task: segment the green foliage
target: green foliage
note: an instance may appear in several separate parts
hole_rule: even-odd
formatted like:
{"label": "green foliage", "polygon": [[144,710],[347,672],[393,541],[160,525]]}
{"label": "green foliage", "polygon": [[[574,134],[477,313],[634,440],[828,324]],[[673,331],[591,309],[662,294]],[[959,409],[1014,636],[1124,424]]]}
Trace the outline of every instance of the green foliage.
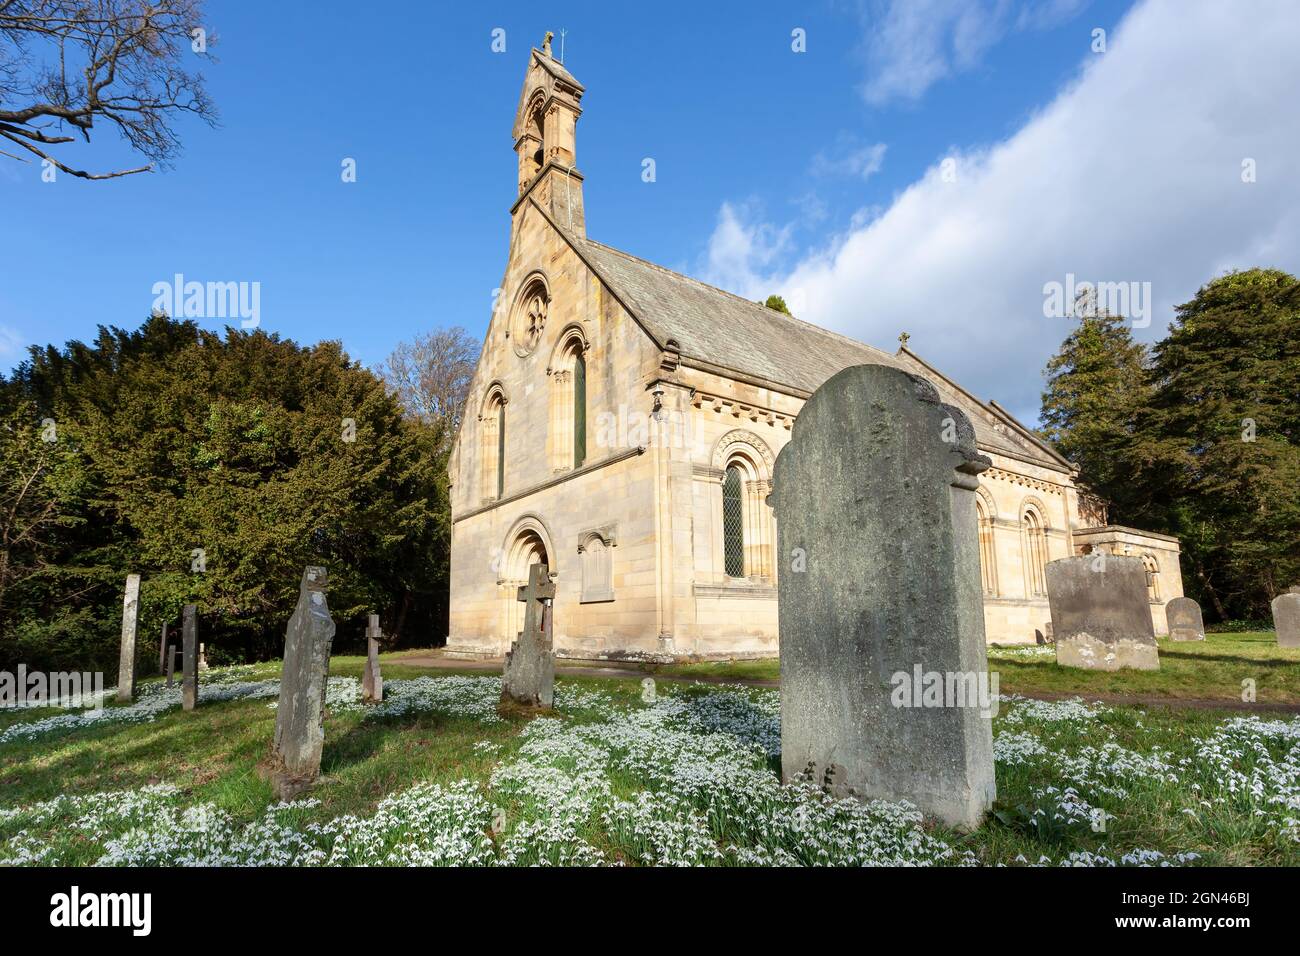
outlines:
{"label": "green foliage", "polygon": [[789,315],[793,316],[783,297],[777,294],[773,294],[768,296],[763,304],[768,308]]}
{"label": "green foliage", "polygon": [[[102,328],[94,346],[73,342],[62,350],[36,350],[2,390],[11,419],[37,422],[35,407],[58,424],[57,467],[49,472],[62,490],[52,495],[60,519],[37,542],[41,565],[21,585],[21,601],[0,607],[0,658],[24,660],[31,666],[75,657],[79,666],[115,661],[122,583],[129,570],[143,574],[141,633],[151,639],[164,621],[176,621],[184,603],[199,604],[203,638],[227,660],[277,654],[305,563],[323,563],[331,573],[331,607],[342,644],[362,631],[366,612],[379,611],[387,631],[428,644],[445,632],[448,516],[444,454],[431,427],[409,418],[374,375],[349,359],[335,341],[304,347],[258,331],[216,333],[154,315],[136,332]],[[5,443],[5,461],[22,467],[35,453],[29,438]]]}
{"label": "green foliage", "polygon": [[1046,438],[1056,444],[1061,453],[1079,466],[1084,481],[1091,489],[1109,501],[1114,512],[1124,512],[1132,502],[1135,490],[1127,453],[1133,446],[1136,420],[1147,406],[1150,390],[1145,378],[1146,348],[1133,340],[1124,318],[1102,313],[1085,316],[1046,367],[1047,387],[1043,395],[1041,416]]}
{"label": "green foliage", "polygon": [[1300,580],[1300,410],[1300,282],[1278,270],[1254,269],[1226,275],[1205,285],[1191,301],[1178,307],[1167,337],[1155,345],[1148,360],[1116,317],[1086,317],[1048,366],[1042,414],[1050,438],[1081,468],[1080,479],[1112,502],[1111,520],[1180,536],[1186,589],[1220,618],[1268,619],[1270,599]]}

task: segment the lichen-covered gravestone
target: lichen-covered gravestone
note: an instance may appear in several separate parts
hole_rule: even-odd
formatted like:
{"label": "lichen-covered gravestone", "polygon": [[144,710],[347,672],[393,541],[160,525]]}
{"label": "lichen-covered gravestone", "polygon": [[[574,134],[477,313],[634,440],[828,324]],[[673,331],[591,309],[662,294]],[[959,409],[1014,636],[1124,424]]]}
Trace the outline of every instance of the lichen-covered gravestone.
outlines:
{"label": "lichen-covered gravestone", "polygon": [[1170,599],[1165,608],[1169,635],[1173,641],[1202,641],[1206,639],[1201,608],[1195,600],[1185,597]]}
{"label": "lichen-covered gravestone", "polygon": [[379,640],[383,635],[379,622],[379,614],[369,614],[366,634],[367,640],[367,655],[363,673],[362,686],[362,697],[364,702],[381,702],[383,698],[383,681],[379,661]]}
{"label": "lichen-covered gravestone", "polygon": [[120,702],[130,702],[134,697],[136,673],[137,643],[139,605],[140,574],[129,574],[126,579],[123,607],[118,685],[116,699]]}
{"label": "lichen-covered gravestone", "polygon": [[772,496],[780,552],[779,599],[782,776],[787,781],[806,776],[833,795],[908,801],[949,825],[977,827],[995,799],[990,700],[962,693],[927,702],[897,694],[919,673],[967,687],[988,681],[975,504],[976,477],[991,464],[976,448],[973,431],[962,411],[942,403],[930,382],[891,367],[867,365],[842,370],[819,388],[805,404],[776,463]]}
{"label": "lichen-covered gravestone", "polygon": [[301,581],[297,605],[287,627],[280,692],[271,758],[270,779],[280,801],[289,800],[309,788],[318,778],[324,739],[324,722],[330,652],[335,629],[326,601],[327,579],[326,568],[308,565]]}
{"label": "lichen-covered gravestone", "polygon": [[1046,564],[1046,575],[1050,612],[1056,640],[1057,662],[1060,666],[1111,671],[1123,668],[1150,670],[1159,669],[1158,653],[1148,596],[1146,570],[1141,558],[1098,553],[1057,559]]}
{"label": "lichen-covered gravestone", "polygon": [[193,710],[198,704],[198,671],[197,608],[191,603],[183,608],[182,637],[182,705],[184,710]]}
{"label": "lichen-covered gravestone", "polygon": [[1280,595],[1272,601],[1271,606],[1278,646],[1283,647],[1300,647],[1300,589],[1293,587],[1287,592]]}
{"label": "lichen-covered gravestone", "polygon": [[518,589],[518,600],[525,603],[525,617],[523,630],[507,653],[503,672],[501,700],[503,705],[550,709],[553,703],[555,662],[553,650],[551,604],[555,594],[555,584],[550,580],[548,566],[544,564],[533,564],[530,568],[529,584]]}

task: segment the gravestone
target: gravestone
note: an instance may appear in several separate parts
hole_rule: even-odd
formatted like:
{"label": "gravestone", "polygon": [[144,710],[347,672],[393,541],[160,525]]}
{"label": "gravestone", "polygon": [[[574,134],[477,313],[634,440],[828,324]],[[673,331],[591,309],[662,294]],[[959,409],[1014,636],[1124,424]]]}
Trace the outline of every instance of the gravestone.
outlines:
{"label": "gravestone", "polygon": [[201,643],[198,646],[198,670],[201,672],[207,671],[209,668],[206,658],[205,644]]}
{"label": "gravestone", "polygon": [[318,778],[324,739],[325,706],[331,645],[335,630],[326,599],[328,579],[325,567],[307,566],[303,574],[297,604],[287,626],[279,701],[272,749],[271,782],[280,800],[289,800],[310,787]]}
{"label": "gravestone", "polygon": [[169,637],[169,626],[167,622],[164,622],[161,627],[159,667],[160,673],[165,673],[167,665],[167,648]]}
{"label": "gravestone", "polygon": [[197,657],[198,652],[197,631],[197,609],[195,604],[185,605],[183,612],[182,635],[183,652],[182,657],[182,705],[184,710],[193,710],[198,704],[198,680]]}
{"label": "gravestone", "polygon": [[1173,641],[1202,641],[1206,639],[1201,608],[1195,600],[1185,597],[1179,597],[1170,600],[1165,607],[1169,636]]}
{"label": "gravestone", "polygon": [[123,603],[118,685],[116,699],[120,702],[130,702],[134,697],[136,672],[136,650],[139,606],[140,574],[129,574],[126,579],[126,584]]}
{"label": "gravestone", "polygon": [[168,657],[167,676],[166,686],[170,687],[174,686],[174,676],[177,664],[177,658],[180,652],[179,648],[173,646]]}
{"label": "gravestone", "polygon": [[1050,611],[1054,631],[1058,665],[1086,669],[1113,671],[1124,668],[1150,670],[1159,669],[1158,654],[1148,596],[1146,570],[1141,558],[1100,553],[1057,559],[1046,564],[1046,577]]}
{"label": "gravestone", "polygon": [[525,617],[523,630],[507,653],[503,670],[501,704],[544,709],[550,709],[553,703],[555,665],[552,636],[552,603],[555,593],[555,584],[550,579],[547,564],[534,564],[529,567],[529,585],[518,588],[518,600],[525,603]]}
{"label": "gravestone", "polygon": [[1293,587],[1287,592],[1280,595],[1272,601],[1271,605],[1278,647],[1300,647],[1300,591]]}
{"label": "gravestone", "polygon": [[370,614],[368,618],[367,637],[367,656],[363,673],[362,688],[363,702],[381,702],[383,698],[383,683],[379,661],[379,639],[383,636],[378,614]]}
{"label": "gravestone", "polygon": [[[996,797],[975,499],[978,477],[991,463],[977,451],[972,426],[960,410],[942,403],[931,382],[891,367],[865,364],[838,372],[810,397],[794,424],[791,440],[778,456],[769,502],[775,509],[779,555],[793,563],[778,574],[782,775],[787,782],[806,777],[834,796],[908,801],[949,825],[977,828]],[[955,692],[933,707],[910,682],[933,675]],[[983,680],[984,695],[965,693]]]}

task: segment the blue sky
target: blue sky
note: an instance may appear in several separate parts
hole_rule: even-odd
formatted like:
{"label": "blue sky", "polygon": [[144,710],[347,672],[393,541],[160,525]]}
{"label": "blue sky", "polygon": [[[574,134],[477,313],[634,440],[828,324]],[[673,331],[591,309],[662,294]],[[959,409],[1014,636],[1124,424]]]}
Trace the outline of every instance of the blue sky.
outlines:
{"label": "blue sky", "polygon": [[[1294,54],[1298,14],[1283,3],[1222,19],[1232,4],[1068,0],[904,3],[398,4],[394,15],[368,16],[352,4],[207,2],[218,62],[203,69],[222,117],[219,130],[183,121],[184,152],[172,170],[105,182],[41,181],[39,168],[0,157],[0,263],[0,370],[14,366],[29,344],[91,338],[98,323],[134,327],[149,313],[153,283],[172,278],[260,282],[262,327],[305,342],[337,337],[364,364],[379,363],[397,341],[439,325],[462,325],[481,336],[504,268],[517,169],[509,135],[528,53],[547,29],[565,29],[565,63],[587,88],[577,139],[590,237],[748,295],[782,290],[800,315],[891,350],[904,327],[917,350],[977,392],[1034,418],[1044,362],[1069,325],[1043,317],[1041,284],[1073,271],[1085,278],[1152,281],[1156,304],[1149,339],[1168,323],[1169,307],[1222,269],[1259,263],[1297,270],[1296,185],[1272,174],[1296,166],[1294,122],[1297,68],[1269,63],[1269,43]],[[107,131],[63,159],[98,170],[133,161]],[[1256,190],[1239,187],[1238,157],[1260,155]],[[961,172],[948,195],[939,192],[939,163],[952,156]],[[1184,138],[1214,156],[1188,173]],[[357,160],[357,183],[340,181],[343,158]],[[1107,30],[1108,52],[1092,53],[1093,29]],[[492,29],[506,30],[506,53],[491,52]],[[806,30],[807,53],[792,52],[792,29]],[[642,159],[655,159],[657,181],[642,182]]]}

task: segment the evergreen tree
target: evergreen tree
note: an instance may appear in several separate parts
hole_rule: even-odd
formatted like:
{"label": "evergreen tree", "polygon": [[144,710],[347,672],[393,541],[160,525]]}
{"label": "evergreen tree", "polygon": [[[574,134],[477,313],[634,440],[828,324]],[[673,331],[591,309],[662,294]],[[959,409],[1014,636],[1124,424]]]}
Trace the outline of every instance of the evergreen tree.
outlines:
{"label": "evergreen tree", "polygon": [[1190,302],[1179,306],[1168,337],[1155,346],[1152,378],[1154,389],[1153,412],[1143,425],[1144,438],[1152,452],[1148,469],[1167,490],[1164,526],[1184,538],[1184,558],[1199,589],[1221,615],[1268,619],[1270,599],[1300,581],[1300,358],[1300,288],[1295,277],[1277,270],[1255,269],[1226,275],[1205,285]]}
{"label": "evergreen tree", "polygon": [[1047,385],[1042,397],[1041,416],[1044,435],[1063,455],[1079,467],[1081,481],[1110,503],[1113,521],[1129,521],[1140,497],[1132,476],[1135,423],[1151,397],[1146,378],[1147,347],[1134,341],[1125,318],[1089,310],[1082,317],[1045,369]]}

